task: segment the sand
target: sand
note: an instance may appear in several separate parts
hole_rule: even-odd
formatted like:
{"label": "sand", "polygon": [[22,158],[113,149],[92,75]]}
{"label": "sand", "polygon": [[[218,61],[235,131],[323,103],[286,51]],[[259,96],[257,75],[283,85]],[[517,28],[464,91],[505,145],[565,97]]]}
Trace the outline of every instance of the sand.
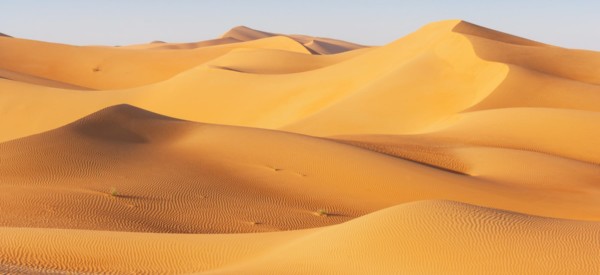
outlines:
{"label": "sand", "polygon": [[271,33],[240,26],[213,40],[188,43],[155,42],[128,46],[75,46],[0,36],[0,259],[0,273],[179,274],[596,274],[600,273],[600,129],[600,53],[551,46],[457,20],[435,22],[385,46],[369,47],[329,38]]}

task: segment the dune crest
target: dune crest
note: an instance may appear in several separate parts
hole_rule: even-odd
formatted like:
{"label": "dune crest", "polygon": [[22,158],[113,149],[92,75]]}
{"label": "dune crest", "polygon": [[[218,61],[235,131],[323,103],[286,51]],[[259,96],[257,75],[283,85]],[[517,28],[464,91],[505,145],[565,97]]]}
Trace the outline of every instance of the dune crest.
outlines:
{"label": "dune crest", "polygon": [[385,46],[369,47],[330,38],[272,33],[239,26],[214,39],[187,43],[159,42],[124,46],[77,46],[16,38],[0,39],[0,273],[165,274],[496,274],[598,274],[600,244],[600,78],[600,53],[556,47],[458,20],[433,22]]}

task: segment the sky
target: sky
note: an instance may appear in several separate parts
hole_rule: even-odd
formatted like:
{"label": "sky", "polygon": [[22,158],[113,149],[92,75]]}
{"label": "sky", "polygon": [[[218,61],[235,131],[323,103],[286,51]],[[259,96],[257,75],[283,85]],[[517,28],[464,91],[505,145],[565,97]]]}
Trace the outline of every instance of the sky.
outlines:
{"label": "sky", "polygon": [[0,32],[16,37],[79,45],[122,45],[144,43],[156,40],[171,42],[190,42],[216,38],[234,26],[243,25],[260,30],[288,34],[303,34],[340,39],[368,45],[381,45],[394,41],[428,23],[448,19],[461,19],[490,28],[557,46],[600,51],[600,0],[545,1],[531,0],[478,1],[474,0],[321,0],[290,1],[286,0],[132,0],[0,0]]}

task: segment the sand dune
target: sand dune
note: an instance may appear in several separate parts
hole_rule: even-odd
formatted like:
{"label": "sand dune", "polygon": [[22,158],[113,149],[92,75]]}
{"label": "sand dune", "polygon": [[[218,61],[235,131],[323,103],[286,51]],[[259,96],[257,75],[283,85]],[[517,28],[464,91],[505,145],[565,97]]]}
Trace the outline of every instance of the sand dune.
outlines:
{"label": "sand dune", "polygon": [[212,40],[184,43],[155,42],[128,46],[75,46],[0,36],[0,245],[0,273],[235,274],[598,274],[600,247],[600,66],[600,53],[556,47],[457,20],[432,23],[386,46],[369,47],[330,38],[270,33],[239,26]]}
{"label": "sand dune", "polygon": [[[551,273],[594,274],[600,264],[597,254],[600,241],[600,223],[549,219],[444,201],[424,201],[400,205],[373,213],[339,225],[308,230],[272,233],[219,235],[152,234],[55,229],[51,230],[1,228],[0,249],[2,253],[14,253],[3,269],[9,271],[64,270],[74,272],[161,273],[244,274],[310,274],[314,273],[375,274],[409,273],[414,274],[448,273],[457,274],[470,274],[494,272],[528,274]],[[91,254],[87,247],[95,247]],[[34,244],[32,240],[40,240]]]}
{"label": "sand dune", "polygon": [[[345,41],[327,38],[315,37],[303,35],[282,35],[293,39],[303,45],[314,54],[334,54],[364,48],[365,46]],[[247,41],[259,39],[276,36],[282,36],[281,34],[271,33],[257,30],[244,26],[237,26],[228,31],[221,36],[222,39],[227,38],[243,41]]]}
{"label": "sand dune", "polygon": [[[95,89],[114,89],[127,88],[159,82],[224,54],[235,48],[255,48],[278,49],[296,52],[309,53],[304,47],[296,42],[286,37],[272,37],[259,40],[185,50],[134,50],[117,47],[82,47],[18,39],[0,39],[0,57],[2,63],[0,68],[75,85]],[[28,52],[45,52],[45,55],[32,55]]]}
{"label": "sand dune", "polygon": [[[598,220],[600,207],[593,183],[598,177],[590,167],[582,166],[581,170],[590,174],[588,183],[571,190],[581,192],[576,195],[548,190],[542,195],[525,184],[517,191],[489,179],[468,176],[474,169],[465,160],[466,174],[458,174],[428,166],[425,161],[412,162],[322,139],[286,133],[254,129],[200,124],[163,117],[124,104],[106,109],[54,131],[0,144],[0,148],[5,164],[0,167],[0,180],[12,183],[6,187],[0,206],[11,211],[0,219],[3,226],[65,228],[186,233],[221,233],[289,230],[338,223],[372,211],[404,202],[426,199],[448,199],[551,217]],[[336,215],[324,219],[316,214],[320,208]],[[328,156],[344,157],[346,161],[333,163],[327,160]],[[520,203],[534,198],[539,203],[530,206]],[[242,210],[236,205],[245,205],[248,209]],[[265,146],[277,152],[264,151]],[[116,190],[118,195],[111,195],[111,190]],[[177,198],[178,203],[171,203],[172,198]],[[569,204],[569,212],[562,208]],[[142,172],[151,168],[152,173]]]}

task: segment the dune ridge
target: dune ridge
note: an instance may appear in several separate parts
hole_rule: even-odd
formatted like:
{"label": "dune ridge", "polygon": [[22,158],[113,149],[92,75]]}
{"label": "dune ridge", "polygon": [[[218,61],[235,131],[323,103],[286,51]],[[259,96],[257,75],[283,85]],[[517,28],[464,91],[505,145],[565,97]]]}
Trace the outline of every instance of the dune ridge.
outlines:
{"label": "dune ridge", "polygon": [[239,26],[214,39],[187,43],[156,42],[124,46],[76,46],[0,36],[0,273],[163,274],[491,274],[597,274],[600,270],[600,141],[600,52],[562,48],[518,37],[459,20],[434,22],[385,46],[369,47],[330,38],[272,33]]}

